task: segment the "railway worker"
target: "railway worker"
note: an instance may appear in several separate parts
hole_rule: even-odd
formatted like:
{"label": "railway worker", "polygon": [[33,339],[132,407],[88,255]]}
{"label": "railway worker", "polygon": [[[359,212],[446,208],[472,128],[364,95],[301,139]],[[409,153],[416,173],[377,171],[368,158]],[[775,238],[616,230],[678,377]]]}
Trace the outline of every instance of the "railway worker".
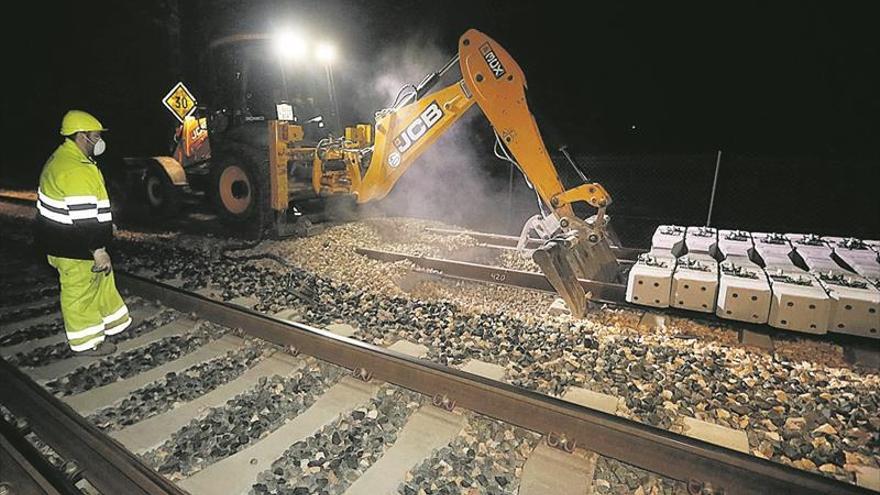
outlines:
{"label": "railway worker", "polygon": [[63,320],[70,348],[81,355],[101,356],[111,354],[116,350],[115,344],[105,341],[106,336],[118,334],[132,324],[128,310],[116,288],[109,254],[106,249],[113,237],[113,230],[109,199],[102,174],[97,166],[95,158],[103,153],[107,146],[100,135],[106,130],[95,117],[83,111],[71,110],[63,116],[60,134],[65,138],[45,164],[40,176],[37,205],[38,212],[35,232],[36,242],[45,250],[49,264],[58,271],[61,289],[60,296]]}

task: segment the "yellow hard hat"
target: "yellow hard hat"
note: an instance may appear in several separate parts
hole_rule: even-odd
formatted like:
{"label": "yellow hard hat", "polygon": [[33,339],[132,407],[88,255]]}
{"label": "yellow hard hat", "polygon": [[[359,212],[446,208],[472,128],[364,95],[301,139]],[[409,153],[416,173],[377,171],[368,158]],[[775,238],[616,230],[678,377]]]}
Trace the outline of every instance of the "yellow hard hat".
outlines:
{"label": "yellow hard hat", "polygon": [[70,110],[63,116],[60,133],[63,136],[68,136],[77,132],[100,131],[107,131],[95,117],[85,111],[77,110]]}

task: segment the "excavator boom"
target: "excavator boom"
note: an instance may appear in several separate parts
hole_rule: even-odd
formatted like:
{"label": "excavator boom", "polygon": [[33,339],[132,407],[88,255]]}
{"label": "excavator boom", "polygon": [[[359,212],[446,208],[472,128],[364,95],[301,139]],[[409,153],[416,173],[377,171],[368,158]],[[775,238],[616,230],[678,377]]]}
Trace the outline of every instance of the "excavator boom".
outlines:
{"label": "excavator boom", "polygon": [[[497,136],[549,212],[532,218],[523,231],[524,239],[532,229],[544,238],[544,244],[530,254],[567,304],[573,315],[582,316],[586,310],[588,297],[578,282],[579,278],[612,282],[618,275],[617,262],[607,242],[604,210],[611,202],[611,197],[599,183],[586,183],[570,189],[564,187],[546,148],[535,120],[527,105],[525,91],[527,86],[524,72],[505,49],[485,34],[471,28],[460,37],[457,56],[438,73],[434,73],[401,104],[377,114],[373,152],[369,165],[355,192],[359,204],[385,197],[412,163],[426,150],[474,104],[480,108],[492,125]],[[461,80],[429,94],[432,86],[457,60],[461,71]],[[598,209],[599,213],[589,221],[576,218],[572,204],[582,201]]]}
{"label": "excavator boom", "polygon": [[[376,123],[374,152],[360,189],[356,193],[361,203],[384,197],[413,162],[426,150],[474,104],[479,106],[543,202],[560,218],[574,216],[571,203],[584,201],[597,208],[607,207],[611,202],[610,196],[600,184],[584,184],[569,190],[564,188],[547,151],[535,120],[528,107],[525,94],[526,80],[521,68],[503,47],[481,32],[471,28],[459,39],[459,53],[453,60],[459,63],[462,79],[434,93],[417,95],[430,85],[419,87],[411,96],[412,103],[380,113]],[[449,65],[431,76],[436,76],[448,69]],[[428,81],[435,82],[437,77],[430,77]]]}

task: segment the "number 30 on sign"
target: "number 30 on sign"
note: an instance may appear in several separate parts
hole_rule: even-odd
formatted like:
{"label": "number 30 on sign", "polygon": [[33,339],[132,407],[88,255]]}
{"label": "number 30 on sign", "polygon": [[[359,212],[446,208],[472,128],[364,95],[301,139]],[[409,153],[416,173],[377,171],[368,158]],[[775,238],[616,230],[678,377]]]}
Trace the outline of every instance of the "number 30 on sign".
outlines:
{"label": "number 30 on sign", "polygon": [[196,109],[196,100],[182,82],[178,82],[161,101],[167,109],[181,122]]}

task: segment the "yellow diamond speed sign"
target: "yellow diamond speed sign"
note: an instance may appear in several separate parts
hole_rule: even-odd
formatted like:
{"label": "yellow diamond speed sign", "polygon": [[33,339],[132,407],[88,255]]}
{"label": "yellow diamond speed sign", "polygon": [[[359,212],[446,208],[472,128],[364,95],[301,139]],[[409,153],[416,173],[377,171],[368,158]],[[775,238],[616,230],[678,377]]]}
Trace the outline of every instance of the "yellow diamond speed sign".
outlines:
{"label": "yellow diamond speed sign", "polygon": [[182,82],[178,82],[163,99],[162,102],[169,111],[181,122],[196,109],[196,100]]}

